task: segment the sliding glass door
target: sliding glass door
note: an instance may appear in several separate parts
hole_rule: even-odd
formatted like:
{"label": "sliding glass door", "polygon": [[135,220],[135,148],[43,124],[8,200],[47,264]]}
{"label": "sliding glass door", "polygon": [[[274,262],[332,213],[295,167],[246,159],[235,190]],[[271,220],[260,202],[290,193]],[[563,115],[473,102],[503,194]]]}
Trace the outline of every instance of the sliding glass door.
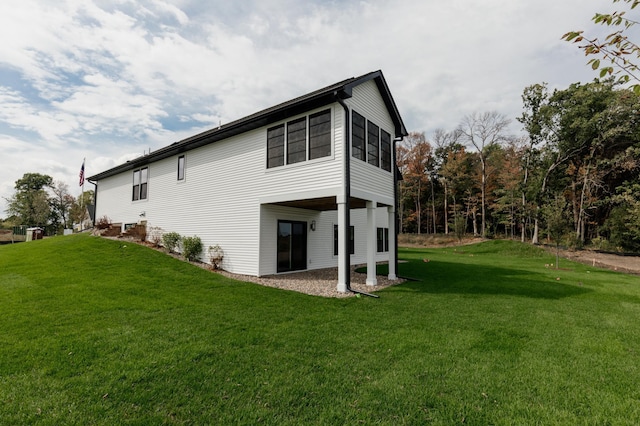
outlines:
{"label": "sliding glass door", "polygon": [[298,221],[288,221],[280,220],[278,224],[277,249],[277,272],[283,272],[301,270],[307,269],[306,259],[307,257],[307,223]]}

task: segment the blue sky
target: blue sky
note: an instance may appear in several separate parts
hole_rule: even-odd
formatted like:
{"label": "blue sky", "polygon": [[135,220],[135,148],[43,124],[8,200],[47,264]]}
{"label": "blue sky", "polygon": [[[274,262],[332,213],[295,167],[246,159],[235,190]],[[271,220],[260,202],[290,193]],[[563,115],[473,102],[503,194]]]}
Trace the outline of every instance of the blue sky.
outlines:
{"label": "blue sky", "polygon": [[466,114],[495,110],[513,119],[512,132],[521,131],[515,119],[521,112],[521,93],[526,86],[545,81],[552,89],[595,78],[580,50],[559,39],[568,30],[594,28],[590,21],[594,13],[615,10],[610,0],[424,0],[312,1],[276,0],[231,1],[161,0],[2,0],[0,8],[0,217],[5,217],[6,197],[12,196],[15,181],[30,171],[45,174],[68,184],[72,195],[79,196],[78,173],[85,156],[87,175],[95,174],[154,149],[333,83],[377,69],[383,71],[408,130],[432,133],[437,127],[452,131]]}

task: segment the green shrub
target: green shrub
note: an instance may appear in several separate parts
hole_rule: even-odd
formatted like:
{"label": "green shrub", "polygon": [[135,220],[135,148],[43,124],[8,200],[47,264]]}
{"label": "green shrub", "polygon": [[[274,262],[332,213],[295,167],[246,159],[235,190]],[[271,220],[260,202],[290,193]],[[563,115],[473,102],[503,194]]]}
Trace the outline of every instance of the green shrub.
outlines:
{"label": "green shrub", "polygon": [[180,243],[182,238],[178,233],[174,232],[167,232],[162,237],[162,243],[165,248],[169,253],[174,252]]}
{"label": "green shrub", "polygon": [[464,237],[466,233],[466,229],[467,223],[466,218],[461,214],[457,214],[454,218],[453,224],[454,232],[459,241],[461,242]]}
{"label": "green shrub", "polygon": [[203,249],[203,245],[200,237],[194,236],[192,237],[183,237],[182,240],[183,253],[183,257],[188,260],[196,260],[201,254]]}

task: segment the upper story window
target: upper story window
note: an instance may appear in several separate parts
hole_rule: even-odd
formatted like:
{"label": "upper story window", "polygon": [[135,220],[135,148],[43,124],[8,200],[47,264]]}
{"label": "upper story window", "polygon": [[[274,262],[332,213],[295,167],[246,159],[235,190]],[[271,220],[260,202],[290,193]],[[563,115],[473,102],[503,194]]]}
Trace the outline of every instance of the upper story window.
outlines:
{"label": "upper story window", "polygon": [[379,134],[380,134],[378,126],[369,121],[367,123],[367,162],[377,167],[379,166],[379,155],[380,147]]}
{"label": "upper story window", "polygon": [[291,121],[287,123],[287,164],[292,164],[306,160],[306,117]]}
{"label": "upper story window", "polygon": [[284,124],[267,130],[267,167],[269,168],[284,165],[284,151],[285,153],[284,144]]}
{"label": "upper story window", "polygon": [[391,135],[374,123],[366,119],[357,112],[352,111],[352,128],[351,141],[352,157],[366,162],[374,166],[379,167],[386,171],[391,172],[392,164],[392,152]]}
{"label": "upper story window", "polygon": [[183,155],[178,157],[178,165],[177,176],[177,180],[180,181],[184,180],[185,176],[185,156]]}
{"label": "upper story window", "polygon": [[148,172],[148,168],[146,167],[133,171],[133,182],[132,199],[133,201],[147,199]]}
{"label": "upper story window", "polygon": [[271,128],[267,129],[267,168],[271,168],[329,156],[331,155],[331,110],[325,110],[320,112],[305,116]]}
{"label": "upper story window", "polygon": [[329,109],[309,116],[309,158],[310,160],[331,155],[331,114]]}
{"label": "upper story window", "polygon": [[365,118],[356,112],[352,110],[352,156],[356,158],[361,160],[366,161],[365,141],[366,127],[366,122]]}
{"label": "upper story window", "polygon": [[380,142],[380,167],[385,170],[390,172],[391,170],[392,155],[391,148],[391,137],[389,133],[381,129]]}

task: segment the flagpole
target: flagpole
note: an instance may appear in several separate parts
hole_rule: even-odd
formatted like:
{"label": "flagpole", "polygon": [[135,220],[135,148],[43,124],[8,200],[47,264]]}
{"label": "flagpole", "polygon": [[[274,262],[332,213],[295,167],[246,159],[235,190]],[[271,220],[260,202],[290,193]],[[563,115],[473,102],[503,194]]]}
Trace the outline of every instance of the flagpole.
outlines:
{"label": "flagpole", "polygon": [[83,160],[82,166],[80,174],[80,182],[82,187],[80,196],[81,198],[81,215],[80,232],[84,231],[83,230],[84,219],[85,215],[84,200],[84,183],[85,181],[84,176],[84,172],[86,157]]}

